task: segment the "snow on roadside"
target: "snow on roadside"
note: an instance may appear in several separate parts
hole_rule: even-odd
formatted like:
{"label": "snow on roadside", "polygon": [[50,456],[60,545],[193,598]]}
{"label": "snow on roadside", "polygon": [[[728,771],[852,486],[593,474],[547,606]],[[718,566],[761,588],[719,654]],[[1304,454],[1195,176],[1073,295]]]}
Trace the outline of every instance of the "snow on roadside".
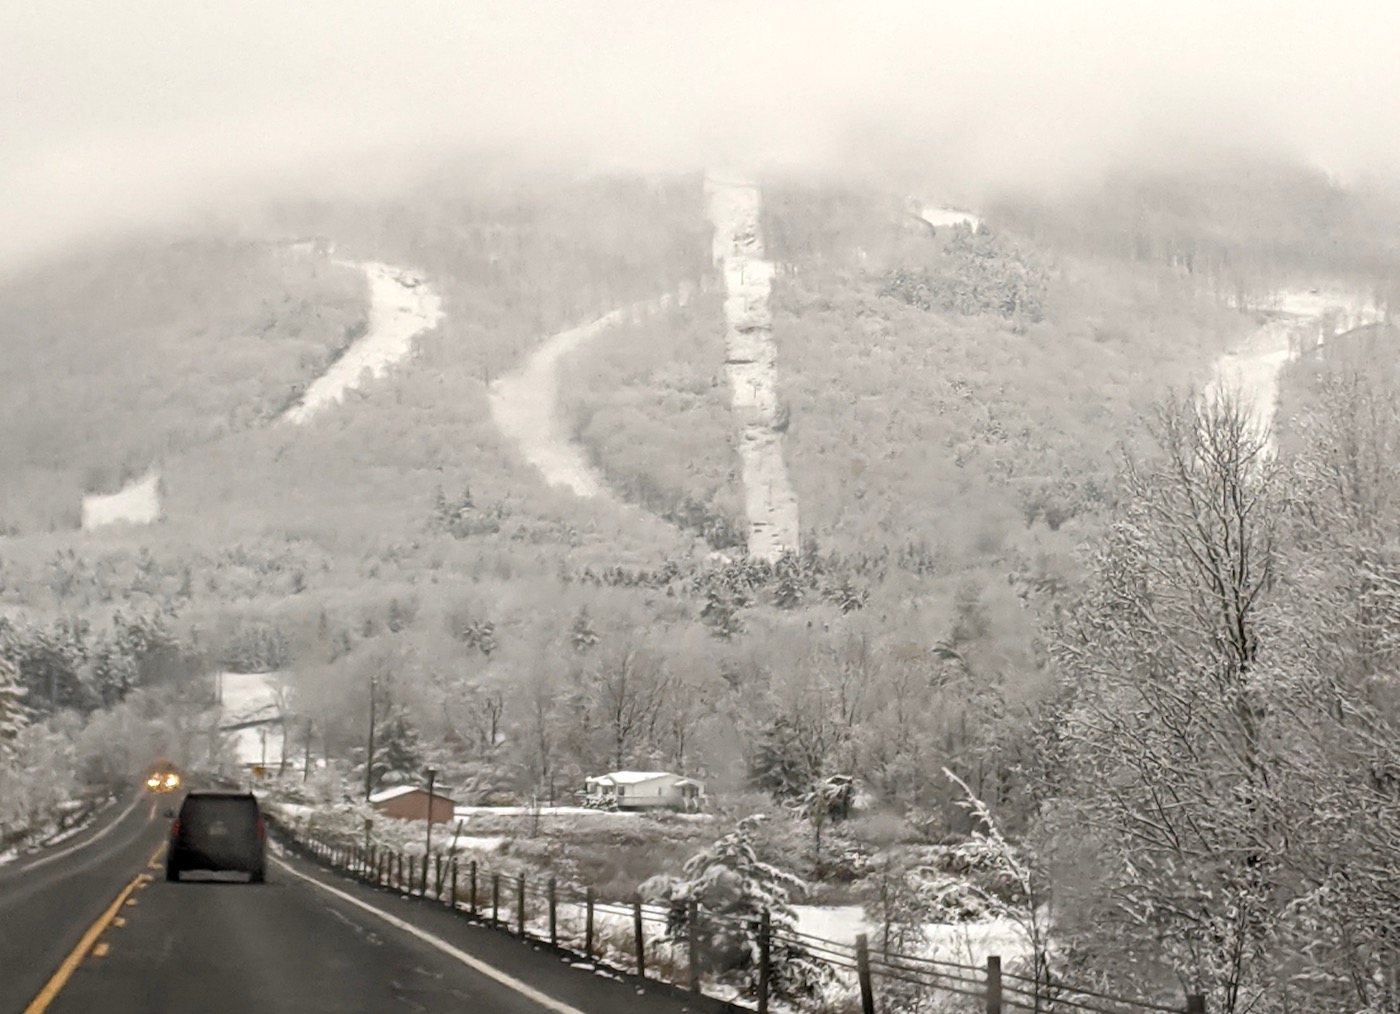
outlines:
{"label": "snow on roadside", "polygon": [[714,227],[712,254],[715,264],[721,268],[726,286],[726,369],[731,389],[731,404],[740,421],[741,435],[738,449],[742,465],[750,556],[770,560],[799,548],[799,505],[785,466],[777,391],[777,366],[769,299],[775,267],[765,259],[760,231],[760,190],[753,182],[707,175],[705,182],[708,215]]}
{"label": "snow on roadside", "polygon": [[101,527],[120,523],[144,525],[155,523],[161,517],[160,486],[159,474],[151,472],[141,478],[130,482],[115,493],[84,496],[81,506],[81,528],[88,531]]}
{"label": "snow on roadside", "polygon": [[586,345],[605,332],[627,321],[655,315],[673,305],[685,306],[693,295],[686,285],[677,292],[617,309],[583,325],[558,332],[546,339],[530,356],[519,370],[498,378],[491,384],[488,396],[491,414],[498,430],[518,443],[523,457],[540,472],[549,485],[566,487],[581,498],[611,498],[602,476],[589,464],[581,448],[571,441],[558,410],[559,365],[564,356]]}
{"label": "snow on roadside", "polygon": [[371,379],[381,378],[390,367],[407,356],[417,335],[436,326],[443,317],[441,298],[421,277],[403,268],[379,262],[335,262],[342,265],[361,268],[370,283],[370,308],[368,329],[327,371],[309,386],[300,402],[284,413],[282,420],[294,424],[304,424],[325,408],[340,403],[348,391],[359,387],[367,372]]}

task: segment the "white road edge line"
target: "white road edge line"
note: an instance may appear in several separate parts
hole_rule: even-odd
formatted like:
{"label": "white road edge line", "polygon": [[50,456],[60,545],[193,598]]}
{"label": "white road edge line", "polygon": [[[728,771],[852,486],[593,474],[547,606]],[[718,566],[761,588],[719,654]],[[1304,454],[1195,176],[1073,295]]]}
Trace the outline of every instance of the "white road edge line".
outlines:
{"label": "white road edge line", "polygon": [[556,1014],[586,1014],[586,1012],[555,999],[453,946],[440,938],[417,927],[406,921],[372,906],[342,891],[294,869],[285,862],[274,857],[273,862],[283,870],[339,899],[379,918],[390,925],[416,938],[455,960],[513,990]]}
{"label": "white road edge line", "polygon": [[20,864],[15,868],[27,872],[74,853],[91,845],[106,836],[128,816],[143,799],[139,794],[126,809],[110,823],[85,841],[62,850],[42,857],[28,864]]}

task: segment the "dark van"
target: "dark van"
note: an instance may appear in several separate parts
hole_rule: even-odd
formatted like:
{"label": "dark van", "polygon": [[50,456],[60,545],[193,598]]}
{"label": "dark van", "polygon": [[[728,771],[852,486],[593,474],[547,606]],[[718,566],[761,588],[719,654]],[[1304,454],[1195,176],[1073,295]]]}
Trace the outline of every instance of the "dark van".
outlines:
{"label": "dark van", "polygon": [[264,882],[265,823],[256,799],[252,793],[196,791],[187,794],[178,815],[172,823],[166,865],[166,880],[179,881],[182,872],[191,870],[245,872],[253,883]]}

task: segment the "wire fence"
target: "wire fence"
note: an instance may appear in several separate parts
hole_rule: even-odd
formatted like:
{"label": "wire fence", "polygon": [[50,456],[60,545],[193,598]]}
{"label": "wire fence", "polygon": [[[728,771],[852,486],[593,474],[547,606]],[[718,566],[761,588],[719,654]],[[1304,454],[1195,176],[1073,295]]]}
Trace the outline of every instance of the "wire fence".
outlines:
{"label": "wire fence", "polygon": [[[680,990],[767,1012],[778,997],[775,985],[786,963],[798,954],[820,966],[850,1001],[843,1009],[869,1014],[924,1010],[939,1002],[995,1014],[1022,1010],[1042,1014],[1206,1014],[1204,995],[1187,995],[1174,1004],[1120,996],[1059,981],[1006,971],[997,955],[978,965],[872,948],[863,933],[852,944],[807,934],[773,920],[767,911],[751,920],[702,908],[696,902],[646,903],[638,895],[625,902],[599,899],[594,889],[516,872],[489,869],[475,860],[464,863],[439,853],[429,857],[298,834],[284,824],[273,822],[282,838],[305,857],[376,887],[439,902],[468,918],[620,972],[668,984]],[[742,987],[723,986],[712,940],[725,937],[753,942],[755,952]]]}

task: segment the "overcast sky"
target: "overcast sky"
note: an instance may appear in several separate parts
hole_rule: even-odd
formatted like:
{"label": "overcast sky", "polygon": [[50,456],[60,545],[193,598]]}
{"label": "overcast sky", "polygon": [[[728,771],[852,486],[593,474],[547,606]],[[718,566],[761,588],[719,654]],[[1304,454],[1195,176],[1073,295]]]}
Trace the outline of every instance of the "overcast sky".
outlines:
{"label": "overcast sky", "polygon": [[895,156],[929,187],[968,200],[1005,185],[1051,189],[1086,180],[1125,159],[1163,158],[1204,142],[1275,148],[1305,157],[1344,177],[1400,165],[1400,5],[1380,2],[1248,3],[1228,0],[987,2],[841,3],[578,0],[569,3],[402,0],[0,0],[0,270],[109,229],[163,219],[239,188],[320,178],[330,168],[342,186],[390,153],[405,166],[436,150],[464,145],[504,146],[558,160],[686,170],[719,163],[752,167],[868,169]]}

